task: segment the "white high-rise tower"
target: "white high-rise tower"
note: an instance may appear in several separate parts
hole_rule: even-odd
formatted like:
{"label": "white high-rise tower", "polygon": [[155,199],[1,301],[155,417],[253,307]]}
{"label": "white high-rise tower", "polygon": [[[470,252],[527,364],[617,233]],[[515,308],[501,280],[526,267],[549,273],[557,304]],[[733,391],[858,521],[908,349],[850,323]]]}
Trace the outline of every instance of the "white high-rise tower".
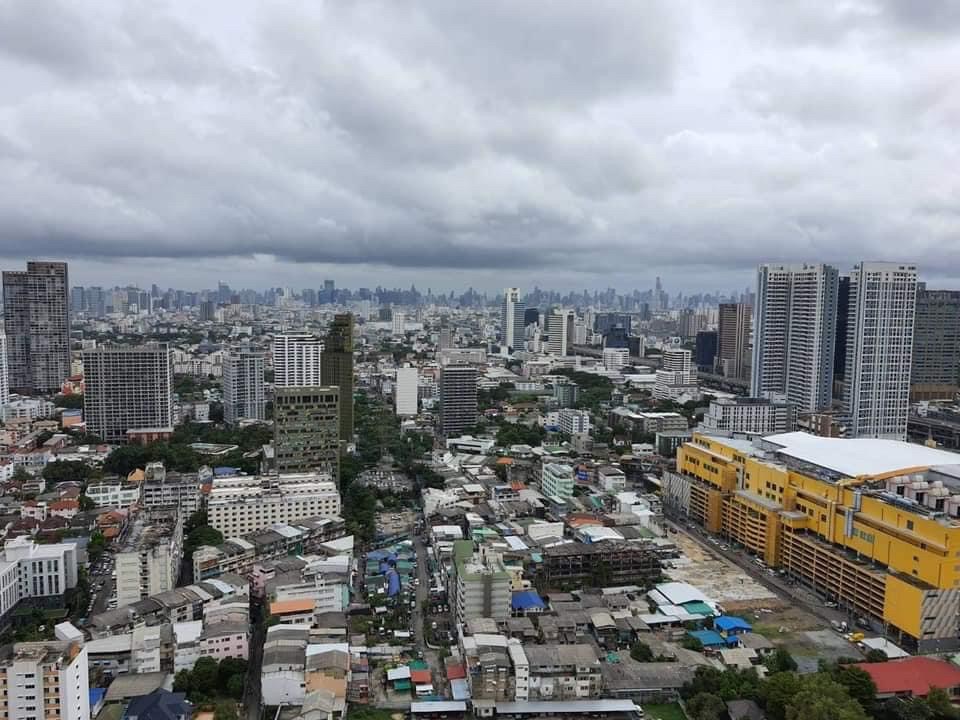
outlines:
{"label": "white high-rise tower", "polygon": [[525,340],[524,333],[524,323],[525,303],[520,296],[519,288],[506,288],[504,292],[501,308],[501,344],[512,350],[523,349]]}
{"label": "white high-rise tower", "polygon": [[274,383],[276,387],[309,386],[322,386],[321,369],[321,358],[324,348],[324,341],[317,336],[307,333],[280,334],[274,337],[273,348]]}

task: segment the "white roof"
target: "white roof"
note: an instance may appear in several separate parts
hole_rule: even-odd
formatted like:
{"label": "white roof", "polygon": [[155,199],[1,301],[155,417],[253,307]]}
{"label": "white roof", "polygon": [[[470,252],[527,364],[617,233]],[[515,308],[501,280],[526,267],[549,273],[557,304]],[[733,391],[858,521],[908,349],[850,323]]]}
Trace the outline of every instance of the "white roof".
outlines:
{"label": "white roof", "polygon": [[528,546],[522,541],[520,537],[516,536],[510,536],[508,535],[503,538],[513,551],[520,551],[527,550]]}
{"label": "white roof", "polygon": [[173,627],[174,633],[176,637],[177,645],[195,642],[198,640],[203,630],[203,621],[189,621],[183,622],[175,623]]}
{"label": "white roof", "polygon": [[619,540],[625,539],[622,534],[613,528],[604,526],[584,526],[577,531],[584,536],[596,541],[604,539]]}
{"label": "white roof", "polygon": [[132,646],[132,632],[127,634],[115,635],[88,641],[83,644],[89,654],[107,654],[125,652],[130,651]]}
{"label": "white roof", "polygon": [[391,681],[403,679],[409,679],[411,676],[410,666],[404,665],[399,667],[390,669],[387,670],[387,677],[388,681]]}
{"label": "white roof", "polygon": [[893,659],[907,657],[910,655],[898,646],[884,638],[878,637],[874,638],[865,638],[861,644],[870,649],[877,649],[882,651],[886,654],[888,659]]}
{"label": "white roof", "polygon": [[846,439],[821,437],[802,432],[793,432],[766,436],[763,441],[779,445],[781,454],[814,464],[852,477],[860,475],[876,475],[910,468],[960,464],[960,454],[953,453],[924,446],[894,440],[867,438]]}
{"label": "white roof", "polygon": [[678,605],[682,605],[689,602],[698,602],[711,603],[710,599],[706,596],[696,587],[687,583],[677,582],[661,583],[656,586],[656,590],[666,598],[671,604]]}
{"label": "white roof", "polygon": [[447,712],[466,712],[466,703],[463,701],[427,701],[425,702],[410,702],[410,711],[413,713],[419,713],[424,712],[428,713]]}

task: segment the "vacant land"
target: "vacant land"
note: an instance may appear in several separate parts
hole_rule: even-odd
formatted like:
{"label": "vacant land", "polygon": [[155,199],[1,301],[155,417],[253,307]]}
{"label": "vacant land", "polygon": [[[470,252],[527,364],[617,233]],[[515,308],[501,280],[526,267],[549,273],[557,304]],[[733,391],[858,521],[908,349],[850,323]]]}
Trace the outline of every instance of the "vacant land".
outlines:
{"label": "vacant land", "polygon": [[642,706],[644,711],[646,720],[687,720],[684,711],[678,703],[671,703],[667,704],[645,704]]}
{"label": "vacant land", "polygon": [[708,550],[684,532],[671,536],[683,553],[683,557],[669,561],[674,566],[664,572],[673,580],[689,583],[696,586],[709,597],[717,601],[726,609],[731,611],[754,607],[763,607],[777,600],[777,596],[734,564]]}

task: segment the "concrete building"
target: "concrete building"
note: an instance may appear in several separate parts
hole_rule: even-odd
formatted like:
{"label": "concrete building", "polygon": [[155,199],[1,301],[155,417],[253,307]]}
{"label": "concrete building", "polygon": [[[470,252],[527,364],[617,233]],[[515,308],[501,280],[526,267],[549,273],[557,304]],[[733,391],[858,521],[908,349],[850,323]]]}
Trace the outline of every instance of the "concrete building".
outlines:
{"label": "concrete building", "polygon": [[753,328],[754,332],[750,396],[755,397],[782,395],[796,406],[799,412],[815,412],[829,407],[832,399],[833,361],[838,295],[838,273],[836,268],[824,264],[768,265],[759,266]]}
{"label": "concrete building", "polygon": [[661,369],[657,370],[653,393],[654,397],[661,400],[679,400],[686,396],[694,400],[699,397],[699,392],[695,372],[692,365],[692,354],[690,350],[684,349],[668,349],[663,352]]}
{"label": "concrete building", "polygon": [[556,308],[547,316],[546,329],[548,337],[546,348],[546,352],[551,355],[562,356],[570,355],[572,350],[574,331],[575,314],[573,310],[567,310]]}
{"label": "concrete building", "polygon": [[924,283],[919,283],[917,292],[911,375],[911,400],[953,400],[958,392],[958,378],[960,374],[960,291],[938,290],[927,290]]}
{"label": "concrete building", "polygon": [[718,331],[712,330],[707,331],[701,331],[697,333],[695,344],[694,360],[698,370],[705,372],[714,372],[717,363],[717,359],[719,339]]}
{"label": "concrete building", "polygon": [[338,387],[305,386],[277,388],[274,399],[274,450],[277,473],[308,472],[322,470],[329,473],[336,483],[339,479],[340,431],[339,419],[340,395]]}
{"label": "concrete building", "polygon": [[0,408],[6,405],[9,400],[9,380],[7,360],[7,351],[6,336],[0,332]]}
{"label": "concrete building", "polygon": [[629,364],[629,349],[625,347],[605,347],[602,352],[602,359],[605,370],[618,372]]}
{"label": "concrete building", "polygon": [[128,430],[173,429],[173,376],[170,350],[166,344],[152,343],[140,346],[106,346],[84,351],[83,356],[85,380],[84,413],[88,431],[111,443],[125,442]]}
{"label": "concrete building", "polygon": [[88,655],[82,640],[64,641],[59,641],[17,643],[0,648],[0,716],[14,720],[46,720],[50,718],[61,720],[90,720],[88,673]]}
{"label": "concrete building", "polygon": [[703,420],[703,427],[706,431],[720,433],[759,435],[790,432],[796,429],[797,421],[796,408],[789,402],[763,398],[732,397],[712,400]]}
{"label": "concrete building", "polygon": [[560,410],[558,414],[560,431],[565,434],[572,435],[579,433],[589,433],[591,428],[590,415],[589,411],[565,408]]}
{"label": "concrete building", "polygon": [[202,467],[198,473],[187,473],[167,472],[162,462],[147,463],[141,488],[141,503],[148,509],[173,506],[179,508],[180,513],[186,516],[202,508],[202,499],[201,486],[212,481],[212,471],[207,467]]}
{"label": "concrete building", "polygon": [[322,385],[321,366],[324,343],[319,337],[308,333],[289,333],[276,335],[273,340],[272,355],[274,374],[274,384],[276,388],[296,386],[313,386]]}
{"label": "concrete building", "polygon": [[454,541],[453,554],[453,595],[455,602],[455,614],[457,621],[462,624],[469,618],[482,617],[498,619],[508,619],[511,614],[512,586],[510,573],[506,569],[499,554],[481,547],[481,551],[475,552],[473,542],[469,540]]}
{"label": "concrete building", "polygon": [[544,495],[563,499],[573,497],[574,481],[574,475],[572,466],[555,463],[543,463],[541,477],[541,491]]}
{"label": "concrete building", "polygon": [[719,304],[718,319],[716,366],[718,371],[725,376],[745,380],[750,378],[752,326],[752,307],[742,303],[723,303]]}
{"label": "concrete building", "polygon": [[210,525],[226,536],[244,535],[279,523],[294,523],[298,520],[310,517],[339,518],[341,510],[341,499],[336,485],[328,473],[299,473],[274,476],[232,476],[215,478],[208,498],[208,520]]}
{"label": "concrete building", "polygon": [[141,500],[142,489],[140,484],[133,483],[118,478],[110,480],[92,481],[86,488],[85,495],[91,499],[97,507],[108,507],[125,508]]}
{"label": "concrete building", "polygon": [[508,288],[504,290],[501,306],[500,331],[500,344],[510,350],[522,350],[525,345],[525,329],[524,316],[526,308],[525,302],[521,298],[519,288]]}
{"label": "concrete building", "polygon": [[59,391],[61,384],[71,373],[71,360],[68,271],[66,262],[27,262],[27,271],[3,271],[3,296],[4,324],[7,346],[7,363],[10,389],[23,393],[51,393]]}
{"label": "concrete building", "polygon": [[458,436],[466,429],[476,424],[478,415],[477,406],[477,371],[474,366],[458,364],[442,367],[439,384],[440,394],[440,434],[445,437]]}
{"label": "concrete building", "polygon": [[861,263],[851,272],[847,343],[847,362],[845,376],[844,414],[848,421],[848,432],[851,437],[870,437],[902,440],[906,438],[912,363],[917,284],[917,266],[894,263]]}
{"label": "concrete building", "polygon": [[115,556],[117,602],[119,606],[132,604],[140,600],[175,588],[179,578],[183,551],[183,527],[184,515],[175,507],[142,511],[133,520],[124,541],[124,547]]}
{"label": "concrete building", "polygon": [[419,372],[416,367],[406,366],[397,369],[394,394],[395,398],[395,411],[398,416],[405,417],[416,416],[419,410],[418,395]]}
{"label": "concrete building", "polygon": [[394,310],[392,313],[391,323],[392,335],[399,338],[405,334],[406,326],[406,315],[403,311]]}
{"label": "concrete building", "polygon": [[67,543],[38,545],[29,537],[23,536],[6,541],[0,555],[0,616],[4,616],[22,600],[32,597],[42,604],[44,598],[60,601],[66,591],[76,586],[78,578],[76,545]]}
{"label": "concrete building", "polygon": [[602,689],[601,666],[594,648],[590,644],[538,645],[528,644],[524,646],[529,672],[529,696],[531,700],[540,699],[567,700],[599,697]]}
{"label": "concrete building", "polygon": [[235,423],[240,420],[265,420],[265,415],[264,353],[246,345],[229,349],[224,358],[222,375],[224,420],[228,423]]}
{"label": "concrete building", "polygon": [[341,443],[351,443],[353,439],[354,421],[354,341],[353,337],[354,327],[353,315],[349,313],[335,315],[327,334],[322,357],[320,385],[339,388],[339,436]]}

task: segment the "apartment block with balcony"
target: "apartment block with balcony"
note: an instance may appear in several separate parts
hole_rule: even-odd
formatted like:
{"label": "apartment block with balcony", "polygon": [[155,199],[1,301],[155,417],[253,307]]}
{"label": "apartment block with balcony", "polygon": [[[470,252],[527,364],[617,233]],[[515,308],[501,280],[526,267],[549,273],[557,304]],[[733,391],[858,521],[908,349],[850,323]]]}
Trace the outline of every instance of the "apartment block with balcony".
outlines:
{"label": "apartment block with balcony", "polygon": [[529,696],[530,700],[571,700],[600,697],[602,689],[602,679],[600,665],[596,650],[588,644],[568,644],[566,645],[526,645],[523,649],[526,657],[529,674],[528,680]]}
{"label": "apartment block with balcony", "polygon": [[181,562],[183,555],[183,513],[175,506],[144,511],[135,517],[126,536],[123,549],[116,554],[116,591],[118,606],[128,605],[150,596],[175,588],[179,578]]}
{"label": "apartment block with balcony", "polygon": [[479,551],[475,550],[473,542],[468,540],[454,542],[453,591],[449,595],[455,598],[455,607],[457,620],[462,623],[469,617],[488,617],[498,619],[510,618],[512,593],[511,575],[507,570],[500,555],[482,547]]}
{"label": "apartment block with balcony", "polygon": [[80,642],[53,641],[17,643],[0,648],[0,717],[16,720],[41,720],[55,717],[59,720],[86,720],[90,718],[87,651]]}

